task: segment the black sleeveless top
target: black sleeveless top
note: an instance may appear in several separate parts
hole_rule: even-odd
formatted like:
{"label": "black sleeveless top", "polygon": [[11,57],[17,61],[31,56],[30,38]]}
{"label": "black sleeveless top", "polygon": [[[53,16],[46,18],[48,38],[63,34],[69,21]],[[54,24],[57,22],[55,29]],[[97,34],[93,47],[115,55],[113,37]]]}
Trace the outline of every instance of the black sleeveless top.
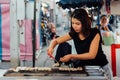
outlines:
{"label": "black sleeveless top", "polygon": [[84,40],[80,40],[79,36],[77,35],[79,34],[75,34],[69,33],[69,34],[73,40],[75,45],[76,50],[78,54],[82,54],[88,52],[89,52],[90,45],[92,41],[98,32],[100,36],[100,39],[98,51],[95,59],[84,60],[80,60],[79,66],[92,65],[97,65],[102,67],[108,63],[108,62],[104,53],[102,49],[102,38],[100,33],[98,29],[94,28],[92,28],[90,32],[90,35],[86,38]]}

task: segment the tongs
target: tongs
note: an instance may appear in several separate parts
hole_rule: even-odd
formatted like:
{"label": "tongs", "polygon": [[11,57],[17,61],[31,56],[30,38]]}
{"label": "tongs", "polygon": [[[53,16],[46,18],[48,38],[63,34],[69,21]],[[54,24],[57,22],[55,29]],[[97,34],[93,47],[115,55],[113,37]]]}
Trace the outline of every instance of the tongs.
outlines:
{"label": "tongs", "polygon": [[57,61],[53,55],[50,55],[50,59],[51,57],[55,62],[59,63],[59,61]]}

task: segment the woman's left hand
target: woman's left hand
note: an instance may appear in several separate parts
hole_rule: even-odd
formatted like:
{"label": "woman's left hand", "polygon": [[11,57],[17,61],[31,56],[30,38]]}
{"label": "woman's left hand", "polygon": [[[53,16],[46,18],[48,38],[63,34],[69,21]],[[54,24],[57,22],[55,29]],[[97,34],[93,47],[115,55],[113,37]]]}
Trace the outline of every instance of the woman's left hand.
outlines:
{"label": "woman's left hand", "polygon": [[66,62],[70,61],[71,57],[71,54],[70,54],[68,55],[67,55],[61,58],[60,59],[61,62]]}

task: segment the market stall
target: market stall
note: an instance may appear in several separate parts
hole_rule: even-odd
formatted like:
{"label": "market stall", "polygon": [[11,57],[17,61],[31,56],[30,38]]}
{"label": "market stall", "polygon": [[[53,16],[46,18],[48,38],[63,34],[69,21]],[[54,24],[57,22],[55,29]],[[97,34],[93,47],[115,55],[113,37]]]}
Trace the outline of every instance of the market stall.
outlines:
{"label": "market stall", "polygon": [[[80,8],[80,7],[84,8],[86,7],[96,9],[98,13],[97,14],[98,19],[97,22],[99,25],[100,19],[99,21],[100,15],[105,14],[109,16],[112,15],[119,15],[119,11],[118,10],[120,2],[119,0],[91,0],[93,1],[89,0],[73,0],[75,1],[71,0],[59,0],[61,1],[57,2],[58,5],[64,9],[69,9],[71,12],[71,9]],[[112,34],[115,35],[111,37],[113,38],[106,38],[105,36],[105,45],[103,45],[103,49],[105,53],[106,54],[110,64],[111,64],[111,67],[113,71],[113,75],[115,76],[119,76],[120,75],[119,73],[120,69],[119,71],[119,65],[118,60],[119,62],[119,57],[116,55],[119,55],[119,43],[120,39],[119,41],[120,38],[119,31],[117,31],[117,29],[119,29],[119,19],[117,19],[117,16],[114,20],[116,21],[113,21],[114,25],[112,25],[113,29],[115,28],[115,30]],[[115,27],[116,27],[118,28],[116,29]],[[116,30],[117,32],[116,34]]]}
{"label": "market stall", "polygon": [[[2,24],[2,28],[1,25],[0,24],[1,32],[0,30],[0,35],[4,35],[5,36],[0,36],[2,40],[0,41],[0,45],[2,45],[1,49],[0,50],[0,59],[6,60],[10,60],[10,53],[12,53],[11,56],[11,60],[13,64],[13,68],[6,70],[5,71],[4,76],[0,77],[2,79],[8,79],[15,80],[19,78],[20,79],[31,79],[50,80],[57,80],[55,79],[62,80],[69,80],[67,79],[74,80],[107,80],[103,70],[98,66],[86,66],[78,68],[70,67],[72,66],[62,67],[39,67],[35,67],[35,53],[36,51],[39,47],[39,37],[38,24],[36,18],[36,3],[31,2],[21,3],[22,0],[20,2],[17,0],[11,0],[11,6],[9,1],[7,4],[2,4],[0,5],[1,9],[0,11],[2,14],[3,19],[0,21]],[[106,6],[105,11],[106,9],[106,13],[110,13],[110,1],[108,0],[64,0],[60,0],[57,4],[64,9],[69,9],[71,13],[71,9],[79,8],[81,7],[86,8],[86,7],[97,10],[98,12],[98,19],[99,17],[100,9],[102,9],[103,4]],[[116,52],[115,48],[119,49],[119,44],[111,44],[113,45],[108,45],[110,46],[103,45],[104,50],[107,56],[110,63],[112,62],[111,67],[112,65],[113,74],[114,76],[119,75],[118,65],[118,61],[116,61],[120,58],[118,56],[116,60],[116,54],[120,53],[119,52],[119,51]],[[33,60],[33,67],[18,67],[19,63],[19,60]],[[22,3],[22,7],[24,8],[19,7]],[[11,8],[11,16],[10,13],[10,6]],[[31,14],[27,15],[26,14],[30,13],[31,11]],[[10,24],[10,19],[12,19],[12,20]],[[27,12],[25,12],[25,10],[26,8]],[[8,29],[8,26],[12,26],[10,27]],[[36,35],[36,31],[38,31],[38,32]],[[7,33],[10,32],[12,33],[10,34]],[[103,3],[106,1],[106,4]],[[11,35],[11,39],[10,40],[10,35]],[[16,13],[16,9],[18,10]],[[4,18],[6,22],[4,22]],[[9,25],[7,24],[5,23],[9,23]],[[20,36],[19,34],[18,32],[20,32]],[[10,51],[10,47],[11,45],[11,49]],[[18,3],[19,5],[15,4]],[[31,9],[31,10],[28,9],[32,8]],[[10,45],[7,44],[11,43],[10,44]],[[99,23],[99,18],[98,21]],[[3,51],[8,51],[6,52]],[[16,63],[17,65],[14,64]],[[33,8],[34,6],[34,10]],[[34,12],[34,16],[33,14]],[[0,17],[1,19],[1,15]],[[19,51],[20,49],[20,53]]]}

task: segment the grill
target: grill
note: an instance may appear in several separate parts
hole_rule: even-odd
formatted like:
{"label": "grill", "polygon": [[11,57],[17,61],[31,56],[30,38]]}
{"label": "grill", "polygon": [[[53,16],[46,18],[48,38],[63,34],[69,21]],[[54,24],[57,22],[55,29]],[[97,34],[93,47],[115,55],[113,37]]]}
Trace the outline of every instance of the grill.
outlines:
{"label": "grill", "polygon": [[12,68],[7,71],[4,75],[5,76],[80,76],[78,77],[82,76],[80,77],[91,76],[104,76],[104,71],[98,66],[91,66],[93,67],[89,66],[85,67],[87,66],[83,67],[74,68],[64,67],[55,67],[51,68],[47,67],[22,67]]}

